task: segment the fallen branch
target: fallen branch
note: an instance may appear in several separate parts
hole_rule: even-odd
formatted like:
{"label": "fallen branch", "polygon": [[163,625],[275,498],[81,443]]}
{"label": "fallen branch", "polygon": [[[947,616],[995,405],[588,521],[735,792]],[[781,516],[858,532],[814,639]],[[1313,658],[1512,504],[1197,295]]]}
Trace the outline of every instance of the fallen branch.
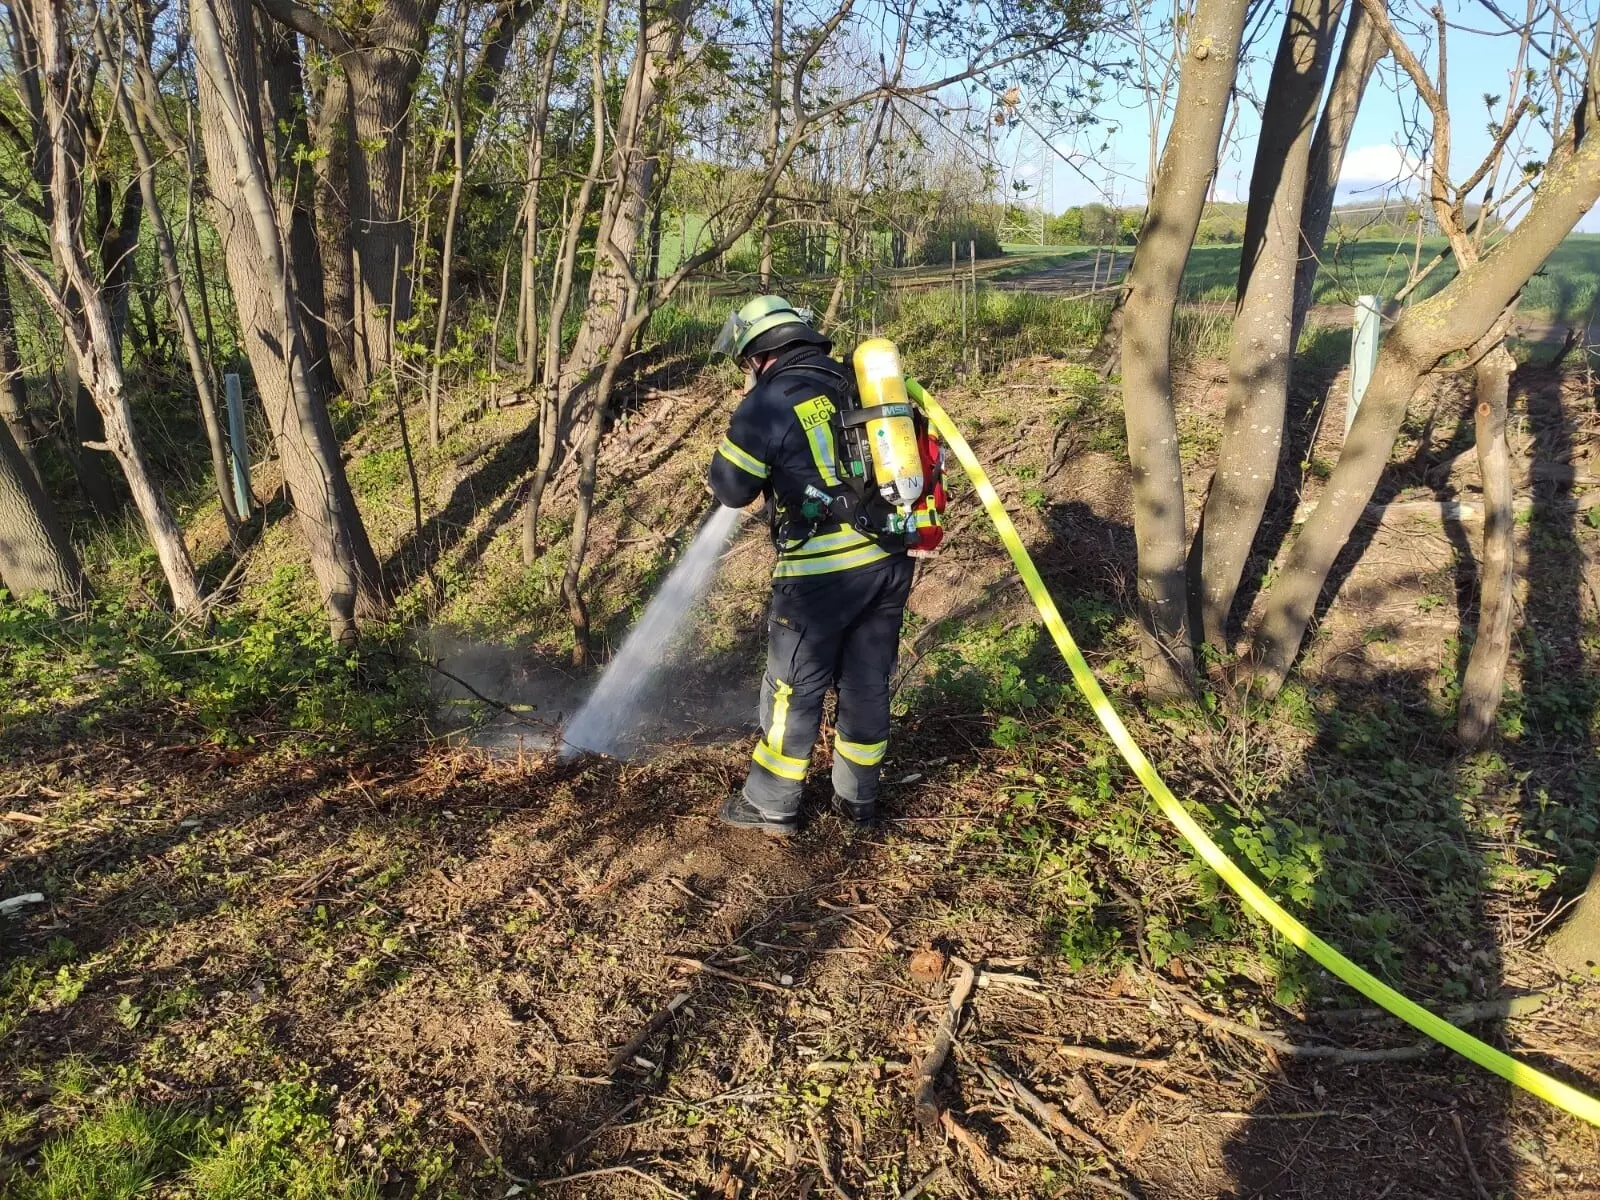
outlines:
{"label": "fallen branch", "polygon": [[1476,1166],[1458,1113],[1451,1112],[1451,1119],[1464,1160],[1476,1194],[1480,1200],[1493,1200]]}
{"label": "fallen branch", "polygon": [[[1550,998],[1547,992],[1534,992],[1456,1005],[1442,1010],[1441,1014],[1448,1022],[1458,1025],[1493,1019],[1514,1019],[1529,1016],[1542,1008]],[[1399,1020],[1385,1010],[1376,1008],[1333,1009],[1316,1014],[1321,1020],[1334,1023],[1351,1022],[1365,1023],[1377,1020]]]}
{"label": "fallen branch", "polygon": [[848,1191],[843,1188],[834,1176],[826,1146],[813,1118],[808,1114],[806,1118],[807,1127],[811,1136],[821,1171],[824,1179],[839,1200],[855,1200]]}
{"label": "fallen branch", "polygon": [[679,1200],[690,1200],[686,1195],[670,1187],[654,1176],[636,1167],[625,1163],[588,1169],[567,1175],[534,1181],[538,1187],[552,1187],[560,1184],[609,1175],[622,1174],[632,1175],[649,1183],[664,1193]]}
{"label": "fallen branch", "polygon": [[1064,1056],[1110,1065],[1131,1067],[1149,1070],[1166,1071],[1171,1067],[1166,1059],[1153,1059],[1136,1057],[1085,1046],[1070,1044],[1061,1044],[1056,1046],[1056,1052]]}
{"label": "fallen branch", "polygon": [[932,1186],[945,1180],[949,1175],[949,1170],[947,1166],[941,1164],[913,1184],[906,1190],[901,1193],[898,1200],[915,1200]]}
{"label": "fallen branch", "polygon": [[643,1027],[613,1055],[607,1066],[607,1074],[614,1075],[645,1045],[647,1041],[668,1023],[676,1012],[690,998],[690,992],[684,991],[677,994],[647,1020]]}
{"label": "fallen branch", "polygon": [[952,959],[958,964],[959,974],[948,997],[945,1011],[933,1044],[919,1066],[914,1091],[914,1107],[919,1124],[931,1134],[940,1126],[940,1109],[934,1094],[936,1079],[949,1054],[962,1010],[974,986],[976,975],[972,964],[960,959]]}
{"label": "fallen branch", "polygon": [[689,967],[713,977],[786,996],[791,994],[790,989],[764,981],[751,979],[722,969],[692,957],[669,954],[665,956],[670,960]]}
{"label": "fallen branch", "polygon": [[1262,1030],[1210,1013],[1191,1004],[1183,1004],[1182,1011],[1188,1016],[1233,1035],[1265,1045],[1285,1056],[1321,1059],[1338,1062],[1380,1062],[1405,1061],[1423,1057],[1434,1048],[1435,1042],[1423,1041],[1406,1046],[1377,1050],[1364,1050],[1295,1043],[1277,1033]]}
{"label": "fallen branch", "polygon": [[1070,1120],[1054,1105],[1046,1101],[1002,1068],[990,1062],[985,1065],[985,1073],[991,1077],[991,1083],[1001,1090],[1003,1085],[1050,1127],[1109,1159],[1112,1153],[1099,1139]]}
{"label": "fallen branch", "polygon": [[975,1170],[981,1178],[990,1179],[998,1178],[999,1174],[994,1159],[971,1132],[964,1127],[949,1110],[940,1115],[940,1124],[946,1134],[960,1146],[972,1162]]}

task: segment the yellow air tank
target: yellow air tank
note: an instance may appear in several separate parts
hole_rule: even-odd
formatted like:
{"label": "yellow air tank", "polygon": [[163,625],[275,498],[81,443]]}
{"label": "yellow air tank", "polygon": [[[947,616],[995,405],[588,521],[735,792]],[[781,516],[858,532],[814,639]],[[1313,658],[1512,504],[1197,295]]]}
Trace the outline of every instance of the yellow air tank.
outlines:
{"label": "yellow air tank", "polygon": [[925,482],[911,406],[897,349],[888,339],[876,338],[860,343],[852,358],[862,407],[863,427],[879,492],[888,502],[905,508],[916,503],[922,496]]}

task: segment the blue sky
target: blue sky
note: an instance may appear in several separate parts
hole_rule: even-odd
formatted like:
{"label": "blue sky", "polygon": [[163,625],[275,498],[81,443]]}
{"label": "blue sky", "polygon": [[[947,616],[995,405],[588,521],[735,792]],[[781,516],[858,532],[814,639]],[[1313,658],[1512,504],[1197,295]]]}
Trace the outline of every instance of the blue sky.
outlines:
{"label": "blue sky", "polygon": [[[1447,0],[1446,14],[1455,26],[1448,34],[1449,99],[1452,118],[1452,175],[1459,180],[1475,168],[1491,142],[1483,94],[1504,95],[1517,50],[1517,38],[1477,32],[1498,28],[1497,19],[1478,3]],[[1079,136],[1076,146],[1056,145],[1077,161],[1080,171],[1051,153],[1053,210],[1097,200],[1136,204],[1143,201],[1148,159],[1148,122],[1141,98],[1130,92],[1109,98],[1100,110],[1103,124],[1115,128],[1107,153],[1098,151],[1106,130]],[[1379,200],[1387,190],[1393,195],[1397,178],[1417,170],[1417,150],[1406,148],[1407,117],[1416,107],[1410,81],[1402,76],[1391,59],[1385,59],[1364,98],[1340,185],[1340,201]],[[1253,105],[1243,100],[1235,130],[1220,165],[1216,191],[1219,198],[1242,198],[1247,189],[1259,119]],[[1261,26],[1245,74],[1255,95],[1262,95],[1282,23],[1283,4]],[[1569,18],[1579,29],[1594,29],[1593,0],[1582,0]],[[1532,135],[1521,158],[1543,158],[1548,151],[1549,136],[1539,130]],[[1403,0],[1390,0],[1399,26],[1423,16],[1421,6],[1404,7]],[[1600,232],[1600,211],[1591,211],[1580,224],[1580,230]],[[1037,170],[1022,166],[1019,175],[1037,178]],[[1416,195],[1414,182],[1404,192]],[[1432,71],[1432,55],[1423,59]],[[1519,13],[1523,6],[1507,0]],[[1034,144],[1032,154],[1045,157]]]}

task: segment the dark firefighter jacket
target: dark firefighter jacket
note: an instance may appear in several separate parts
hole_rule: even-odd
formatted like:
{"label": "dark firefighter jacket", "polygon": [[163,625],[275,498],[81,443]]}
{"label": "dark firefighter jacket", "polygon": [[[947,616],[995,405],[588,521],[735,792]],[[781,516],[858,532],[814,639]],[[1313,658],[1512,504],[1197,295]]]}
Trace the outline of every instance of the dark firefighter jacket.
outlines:
{"label": "dark firefighter jacket", "polygon": [[854,387],[846,366],[828,357],[819,346],[805,345],[786,352],[764,374],[738,405],[710,469],[710,485],[719,504],[741,508],[766,492],[776,507],[779,561],[774,578],[792,578],[848,570],[879,562],[904,551],[884,549],[876,538],[840,523],[806,491],[808,487],[831,496],[840,492],[833,416]]}

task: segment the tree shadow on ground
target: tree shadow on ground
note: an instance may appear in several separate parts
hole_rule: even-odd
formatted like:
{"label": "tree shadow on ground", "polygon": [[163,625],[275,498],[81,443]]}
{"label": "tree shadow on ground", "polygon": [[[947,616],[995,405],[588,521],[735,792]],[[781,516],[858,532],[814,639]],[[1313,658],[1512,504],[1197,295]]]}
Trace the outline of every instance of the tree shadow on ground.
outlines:
{"label": "tree shadow on ground", "polygon": [[[1496,924],[1483,910],[1491,865],[1479,851],[1480,832],[1463,816],[1463,807],[1487,802],[1482,791],[1494,781],[1473,777],[1454,751],[1450,713],[1439,711],[1426,671],[1399,669],[1312,691],[1317,736],[1294,783],[1260,800],[1255,822],[1277,831],[1262,862],[1302,855],[1312,877],[1309,899],[1299,907],[1269,878],[1268,889],[1348,956],[1420,1003],[1443,1005],[1497,998],[1502,982]],[[1514,1164],[1507,1150],[1507,1085],[1434,1046],[1415,1061],[1359,1063],[1275,1056],[1243,1040],[1238,1047],[1267,1081],[1248,1118],[1224,1148],[1239,1198],[1358,1193],[1362,1184],[1399,1196],[1473,1195],[1475,1169],[1494,1195],[1507,1194]],[[1261,1024],[1284,1031],[1295,1044],[1349,1050],[1394,1048],[1418,1042],[1419,1034],[1380,1016],[1351,1019],[1338,1010],[1366,1002],[1291,947],[1278,942],[1276,1003],[1268,1003]],[[1473,1033],[1498,1042],[1498,1021],[1475,1025]],[[1233,834],[1235,857],[1260,872]],[[1459,1119],[1470,1149],[1454,1133]]]}
{"label": "tree shadow on ground", "polygon": [[477,559],[516,507],[522,490],[517,484],[533,461],[538,441],[537,423],[531,420],[505,441],[479,449],[463,467],[442,507],[424,520],[421,530],[411,532],[381,566],[385,584],[392,594],[401,593],[428,574],[462,543],[486,506],[495,503],[498,508],[465,556],[468,565]]}
{"label": "tree shadow on ground", "polygon": [[[1600,706],[1600,680],[1585,646],[1595,624],[1570,488],[1578,422],[1564,405],[1561,378],[1526,368],[1517,375],[1515,397],[1527,406],[1536,468],[1533,513],[1517,552],[1528,598],[1516,638],[1521,684],[1503,703],[1497,748],[1465,755],[1454,740],[1454,688],[1476,618],[1476,557],[1482,530],[1449,521],[1463,646],[1443,686],[1425,670],[1389,670],[1312,685],[1309,691],[1318,729],[1305,779],[1270,800],[1271,812],[1314,832],[1329,849],[1306,920],[1357,960],[1413,998],[1440,1008],[1507,995],[1499,949],[1509,937],[1530,941],[1561,898],[1581,891],[1595,855],[1600,793],[1594,726]],[[1437,1047],[1415,1062],[1356,1065],[1284,1061],[1275,1081],[1227,1149],[1243,1196],[1294,1196],[1379,1165],[1373,1147],[1384,1146],[1381,1179],[1394,1195],[1557,1195],[1550,1161],[1560,1162],[1561,1116],[1539,1103],[1514,1103],[1510,1085]],[[1314,972],[1297,980],[1308,1000],[1275,1015],[1298,1041],[1406,1043],[1417,1036],[1396,1021],[1342,1018],[1324,1009],[1353,1001],[1350,991]],[[1595,1087],[1569,1062],[1528,1051],[1519,1056],[1583,1089]],[[1510,909],[1504,894],[1508,874],[1545,898],[1533,913]],[[1505,1042],[1501,1020],[1474,1023],[1470,1031],[1494,1045]],[[1371,525],[1346,554],[1345,575],[1371,538]],[[1446,452],[1462,449],[1461,429]],[[1526,1166],[1543,1162],[1543,1180]],[[1363,1096],[1359,1119],[1351,1102]]]}

